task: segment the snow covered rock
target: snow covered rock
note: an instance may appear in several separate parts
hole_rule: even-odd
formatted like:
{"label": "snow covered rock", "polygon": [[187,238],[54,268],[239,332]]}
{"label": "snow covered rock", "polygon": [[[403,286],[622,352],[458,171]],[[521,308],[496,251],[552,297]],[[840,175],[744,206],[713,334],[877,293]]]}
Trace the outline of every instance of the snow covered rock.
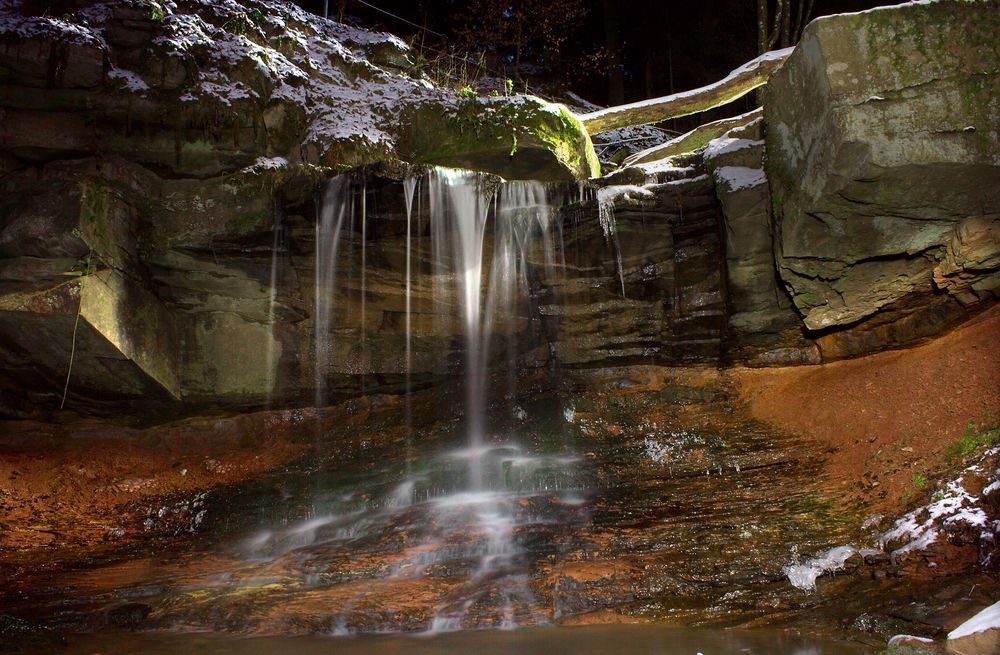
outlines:
{"label": "snow covered rock", "polygon": [[1000,448],[994,447],[983,453],[976,462],[965,468],[957,478],[948,482],[934,494],[929,503],[906,514],[897,520],[891,529],[880,535],[880,546],[888,551],[892,560],[899,565],[909,561],[924,569],[929,564],[942,571],[948,569],[959,571],[964,567],[980,566],[988,570],[997,568],[997,544],[1000,539],[1000,521],[990,498],[991,487],[1000,479],[1000,470],[997,466]]}
{"label": "snow covered rock", "polygon": [[410,61],[407,45],[397,38],[322,19],[282,0],[129,0],[125,2],[60,2],[64,11],[33,15],[35,5],[21,0],[0,4],[0,65],[6,86],[19,92],[4,94],[4,144],[15,156],[45,160],[69,153],[76,155],[116,154],[175,175],[209,176],[235,172],[262,157],[286,159],[291,167],[319,166],[337,170],[393,159],[476,167],[510,177],[558,179],[587,178],[599,173],[591,141],[579,122],[566,108],[529,97],[469,98],[433,85]]}
{"label": "snow covered rock", "polygon": [[948,636],[946,652],[956,655],[994,655],[1000,651],[1000,601],[984,609],[951,632]]}
{"label": "snow covered rock", "polygon": [[809,330],[856,327],[853,336],[824,344],[824,355],[845,356],[866,348],[866,343],[929,336],[963,314],[965,307],[994,299],[1000,284],[1000,118],[1000,40],[1000,2],[943,0],[900,5],[818,19],[809,25],[798,47],[767,86],[765,108],[768,172],[776,210],[776,259],[781,276]]}

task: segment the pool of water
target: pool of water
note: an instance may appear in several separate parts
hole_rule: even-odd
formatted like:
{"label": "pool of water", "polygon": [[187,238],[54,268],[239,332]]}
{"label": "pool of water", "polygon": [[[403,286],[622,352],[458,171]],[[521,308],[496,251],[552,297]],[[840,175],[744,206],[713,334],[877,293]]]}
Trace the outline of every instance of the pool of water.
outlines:
{"label": "pool of water", "polygon": [[120,655],[136,653],[151,655],[168,655],[194,653],[202,655],[269,655],[273,654],[304,655],[322,654],[355,655],[374,652],[383,655],[441,655],[486,652],[495,655],[605,655],[612,653],[619,655],[857,655],[868,651],[854,644],[820,640],[780,631],[705,630],[628,625],[567,628],[538,628],[513,631],[480,631],[424,636],[369,635],[353,637],[258,637],[243,638],[213,634],[143,634],[89,635],[70,638],[66,653],[77,655]]}
{"label": "pool of water", "polygon": [[[788,626],[809,597],[791,586],[781,569],[786,563],[844,540],[845,518],[831,511],[812,478],[816,466],[800,441],[770,432],[710,404],[688,410],[684,422],[659,393],[546,395],[520,399],[513,411],[495,411],[479,450],[469,449],[460,419],[423,426],[413,436],[371,420],[358,435],[339,433],[324,454],[242,485],[168,507],[147,508],[154,529],[177,512],[198,523],[175,542],[40,575],[30,585],[47,593],[25,599],[18,616],[49,616],[62,633],[125,628],[162,631],[151,642],[175,643],[166,631],[293,636],[476,631],[474,639],[519,644],[508,629],[640,621],[704,627],[727,627],[779,617]],[[221,640],[219,648],[253,648],[251,642]],[[734,633],[705,633],[705,640],[734,639]],[[550,633],[542,631],[524,639],[544,641]],[[496,636],[483,636],[480,629],[501,629]],[[415,649],[428,642],[403,640]],[[337,650],[363,642],[343,641]]]}

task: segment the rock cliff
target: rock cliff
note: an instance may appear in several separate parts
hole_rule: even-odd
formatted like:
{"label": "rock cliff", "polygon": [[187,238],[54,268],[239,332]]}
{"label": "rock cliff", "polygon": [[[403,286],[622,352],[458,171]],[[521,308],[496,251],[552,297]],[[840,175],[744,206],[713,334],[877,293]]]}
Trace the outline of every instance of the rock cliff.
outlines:
{"label": "rock cliff", "polygon": [[[907,345],[934,336],[995,301],[1000,272],[1000,105],[997,1],[920,3],[817,20],[768,86],[764,111],[725,123],[728,132],[693,151],[662,159],[652,155],[580,188],[569,181],[598,174],[590,138],[569,110],[528,96],[479,98],[436,87],[412,61],[405,42],[323,20],[283,2],[135,2],[62,2],[63,14],[36,15],[30,2],[7,3],[0,19],[0,412],[54,418],[65,388],[68,408],[78,413],[134,413],[153,419],[182,412],[309,404],[319,383],[334,397],[403,389],[406,237],[403,180],[408,164],[470,167],[508,177],[554,181],[553,193],[574,199],[557,210],[557,264],[536,249],[528,253],[528,297],[510,310],[505,326],[524,336],[516,354],[522,367],[591,367],[636,363],[763,366],[813,363]],[[350,169],[363,183],[370,227],[347,226],[334,300],[339,310],[329,361],[317,362],[313,351],[317,199],[325,179]],[[411,287],[412,385],[429,385],[460,366],[462,342],[456,302],[432,298],[434,256],[427,242],[426,208],[416,207]]]}
{"label": "rock cliff", "polygon": [[845,356],[937,333],[975,307],[993,301],[1000,286],[1000,34],[1000,3],[985,1],[918,3],[814,20],[796,50],[768,85],[765,106],[767,130],[767,171],[775,201],[775,253],[779,274],[808,331],[829,337],[820,341],[831,355]]}

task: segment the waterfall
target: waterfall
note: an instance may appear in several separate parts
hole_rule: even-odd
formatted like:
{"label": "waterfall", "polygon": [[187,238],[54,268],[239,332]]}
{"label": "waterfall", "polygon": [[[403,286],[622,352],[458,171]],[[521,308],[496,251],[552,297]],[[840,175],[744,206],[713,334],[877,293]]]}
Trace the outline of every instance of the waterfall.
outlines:
{"label": "waterfall", "polygon": [[[520,501],[533,494],[570,493],[573,486],[563,480],[574,457],[532,454],[518,443],[513,429],[496,436],[489,433],[487,415],[491,362],[504,360],[495,347],[506,349],[508,398],[514,395],[520,319],[528,314],[531,266],[540,260],[550,278],[562,262],[562,231],[552,190],[536,182],[501,183],[496,177],[469,171],[432,168],[420,179],[410,175],[402,181],[406,254],[401,274],[405,299],[406,438],[409,452],[425,463],[412,469],[408,455],[403,478],[378,504],[379,517],[366,517],[360,531],[407,511],[421,511],[419,532],[423,535],[412,558],[404,558],[389,574],[390,579],[419,577],[439,562],[466,561],[469,578],[455,598],[437,608],[428,629],[443,630],[461,628],[474,601],[491,592],[503,601],[503,626],[516,625],[514,608],[537,604],[527,583],[525,552],[517,543],[517,530],[535,519],[522,516]],[[423,207],[427,209],[435,318],[441,334],[448,334],[452,327],[461,327],[464,399],[463,408],[464,447],[430,455],[413,443],[410,396],[413,367],[413,257],[427,257],[421,248],[413,249],[413,235]],[[324,402],[324,372],[329,370],[334,350],[330,335],[334,316],[338,249],[345,224],[354,219],[354,186],[361,187],[361,268],[368,266],[365,184],[344,175],[328,182],[316,224],[315,339],[317,406]],[[314,534],[316,525],[344,521],[342,511],[316,518],[286,543],[300,547],[302,534]],[[366,271],[360,271],[364,307]],[[267,547],[274,548],[274,538],[268,536]],[[362,316],[362,343],[366,335]]]}
{"label": "waterfall", "polygon": [[[412,271],[412,231],[413,203],[417,188],[418,178],[410,173],[404,180],[403,184],[405,208],[406,212],[405,271],[405,353],[404,365],[406,373],[405,384],[405,423],[407,446],[407,474],[410,475],[410,452],[412,448],[412,431],[413,427],[412,414]],[[412,492],[412,485],[409,486],[410,492]]]}
{"label": "waterfall", "polygon": [[[466,349],[465,370],[465,415],[469,448],[474,452],[481,448],[483,439],[486,384],[485,350],[484,346],[485,336],[482,321],[482,275],[484,234],[493,190],[488,188],[488,177],[476,173],[435,167],[428,173],[428,192],[431,199],[431,220],[436,238],[447,241],[458,300],[462,314]],[[477,490],[482,489],[483,481],[479,457],[472,457],[470,461],[470,486]]]}
{"label": "waterfall", "polygon": [[283,217],[277,206],[274,211],[271,255],[271,265],[269,283],[268,312],[268,322],[269,336],[266,353],[266,369],[268,377],[268,406],[271,405],[277,380],[276,370],[277,366],[275,349],[276,333],[276,315],[279,257],[279,253],[283,245]]}
{"label": "waterfall", "polygon": [[342,231],[346,220],[352,219],[353,199],[352,181],[347,174],[329,179],[318,207],[315,231],[314,310],[314,335],[315,407],[320,408],[326,404],[326,372],[332,358],[331,334],[333,301],[336,288],[336,267]]}

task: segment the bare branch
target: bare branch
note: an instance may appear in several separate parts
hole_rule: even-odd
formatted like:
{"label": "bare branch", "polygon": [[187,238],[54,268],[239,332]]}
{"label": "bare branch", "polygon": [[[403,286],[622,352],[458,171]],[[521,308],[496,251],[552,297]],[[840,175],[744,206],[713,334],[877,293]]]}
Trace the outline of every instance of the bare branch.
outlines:
{"label": "bare branch", "polygon": [[726,118],[704,124],[663,144],[638,152],[623,161],[623,167],[656,161],[677,155],[692,152],[706,145],[711,141],[733,128],[745,125],[762,116],[763,112],[760,107],[744,114],[730,118]]}
{"label": "bare branch", "polygon": [[586,114],[580,117],[589,133],[594,134],[613,129],[657,123],[669,119],[709,110],[733,101],[766,83],[770,75],[782,65],[793,49],[789,49],[767,52],[730,73],[726,78],[705,87],[640,102],[616,106]]}

